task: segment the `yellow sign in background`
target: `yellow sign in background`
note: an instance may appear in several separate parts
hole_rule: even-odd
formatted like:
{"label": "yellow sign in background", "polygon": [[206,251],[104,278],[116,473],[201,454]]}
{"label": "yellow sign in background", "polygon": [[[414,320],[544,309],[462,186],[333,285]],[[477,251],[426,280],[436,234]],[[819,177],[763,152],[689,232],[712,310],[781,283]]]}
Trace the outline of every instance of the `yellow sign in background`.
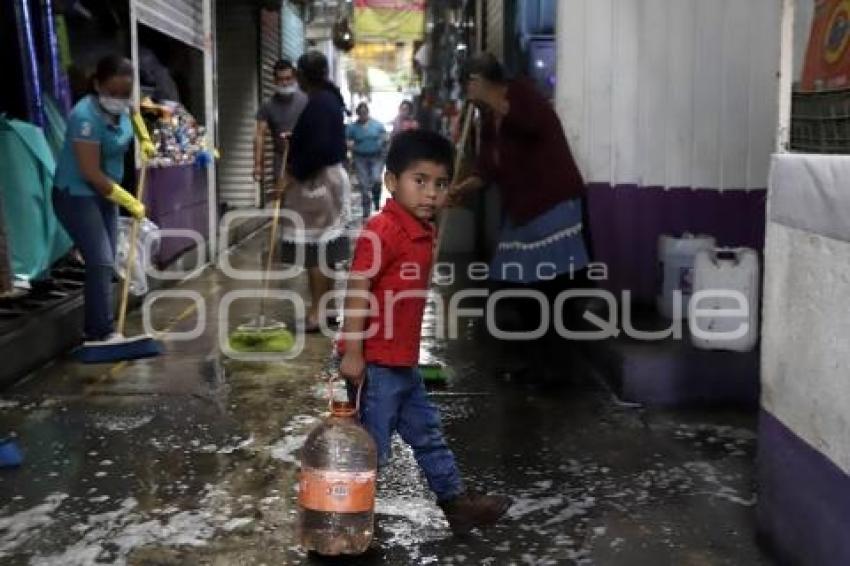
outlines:
{"label": "yellow sign in background", "polygon": [[425,4],[424,0],[356,0],[354,10],[354,33],[357,41],[368,41],[372,40],[405,42],[419,40],[424,36]]}

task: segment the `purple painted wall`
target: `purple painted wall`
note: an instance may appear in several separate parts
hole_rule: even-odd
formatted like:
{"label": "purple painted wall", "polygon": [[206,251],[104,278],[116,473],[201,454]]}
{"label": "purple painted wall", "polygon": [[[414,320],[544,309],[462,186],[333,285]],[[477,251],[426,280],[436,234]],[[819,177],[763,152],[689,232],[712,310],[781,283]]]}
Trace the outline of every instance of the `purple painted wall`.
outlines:
{"label": "purple painted wall", "polygon": [[[202,235],[205,241],[208,237],[209,227],[207,183],[207,171],[191,164],[161,168],[149,169],[144,199],[148,210],[148,217],[161,229],[191,229]],[[165,237],[161,240],[160,252],[156,261],[161,269],[194,245],[193,241],[185,238]]]}
{"label": "purple painted wall", "polygon": [[797,436],[768,411],[762,410],[760,415],[757,464],[758,468],[759,497],[757,511],[760,534],[776,552],[782,563],[818,566],[847,566],[850,562],[850,501],[850,477],[825,456]]}
{"label": "purple painted wall", "polygon": [[609,272],[608,288],[613,291],[631,290],[635,299],[644,302],[654,301],[657,285],[657,241],[660,234],[680,235],[685,232],[704,233],[715,236],[721,246],[748,246],[762,251],[764,245],[766,190],[727,190],[678,188],[666,190],[659,187],[640,187],[636,185],[612,185],[595,183],[589,185],[587,201],[594,260],[608,264]]}

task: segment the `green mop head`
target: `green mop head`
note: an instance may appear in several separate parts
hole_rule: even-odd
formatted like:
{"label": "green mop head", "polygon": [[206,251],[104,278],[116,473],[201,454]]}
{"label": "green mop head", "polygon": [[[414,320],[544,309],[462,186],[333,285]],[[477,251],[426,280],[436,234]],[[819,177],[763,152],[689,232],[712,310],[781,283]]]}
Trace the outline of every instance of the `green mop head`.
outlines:
{"label": "green mop head", "polygon": [[450,369],[441,364],[435,363],[433,364],[419,364],[419,370],[424,382],[428,385],[436,386],[445,385],[450,380],[452,373]]}
{"label": "green mop head", "polygon": [[238,352],[285,352],[291,349],[295,343],[295,339],[291,332],[284,328],[267,329],[259,328],[241,328],[232,333],[230,337],[230,345],[232,349]]}

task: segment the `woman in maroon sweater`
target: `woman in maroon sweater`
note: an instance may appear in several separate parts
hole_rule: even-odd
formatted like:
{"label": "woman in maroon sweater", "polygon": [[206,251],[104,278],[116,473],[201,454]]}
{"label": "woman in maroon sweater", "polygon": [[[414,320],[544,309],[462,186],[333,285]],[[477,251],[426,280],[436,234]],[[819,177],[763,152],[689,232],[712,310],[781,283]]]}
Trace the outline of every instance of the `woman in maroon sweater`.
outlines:
{"label": "woman in maroon sweater", "polygon": [[[502,66],[493,55],[483,54],[473,59],[468,66],[467,98],[482,111],[480,151],[474,173],[452,189],[455,197],[494,182],[502,192],[503,218],[498,245],[490,265],[490,279],[504,287],[530,288],[542,291],[553,305],[557,293],[585,279],[584,274],[589,261],[583,233],[582,212],[583,179],[573,157],[560,121],[552,106],[529,80],[506,80]],[[534,301],[531,307],[522,309],[520,315],[526,323],[538,319],[539,305]],[[558,345],[551,323],[548,345]]]}

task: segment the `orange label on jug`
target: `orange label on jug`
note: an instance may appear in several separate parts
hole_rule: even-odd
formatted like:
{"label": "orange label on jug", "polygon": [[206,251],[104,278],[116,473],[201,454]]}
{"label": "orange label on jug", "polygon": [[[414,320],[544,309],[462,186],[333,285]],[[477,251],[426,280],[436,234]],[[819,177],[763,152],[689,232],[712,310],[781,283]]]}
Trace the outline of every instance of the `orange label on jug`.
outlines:
{"label": "orange label on jug", "polygon": [[364,472],[343,472],[302,468],[300,476],[299,504],[304,508],[313,511],[343,513],[358,513],[372,511],[374,505],[376,472],[372,471]]}

